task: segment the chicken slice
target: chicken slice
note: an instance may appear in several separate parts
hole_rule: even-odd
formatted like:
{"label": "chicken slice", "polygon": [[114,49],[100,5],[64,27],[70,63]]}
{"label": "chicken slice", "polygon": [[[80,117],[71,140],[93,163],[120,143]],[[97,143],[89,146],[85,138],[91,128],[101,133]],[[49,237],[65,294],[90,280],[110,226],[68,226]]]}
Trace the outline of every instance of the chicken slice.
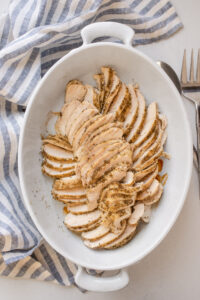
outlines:
{"label": "chicken slice", "polygon": [[131,145],[133,148],[133,161],[135,161],[140,157],[141,157],[144,152],[155,142],[157,138],[158,131],[156,128],[156,130],[152,132],[152,133],[140,146],[135,149],[134,148],[134,144],[131,144]]}
{"label": "chicken slice", "polygon": [[107,249],[114,249],[122,246],[126,244],[132,239],[136,232],[136,226],[132,226],[128,225],[127,226],[124,232],[121,236],[111,243],[110,243],[103,248]]}
{"label": "chicken slice", "polygon": [[62,139],[57,136],[47,136],[47,137],[42,139],[43,144],[51,144],[59,147],[72,152],[73,151],[72,148],[67,139],[65,140]]}
{"label": "chicken slice", "polygon": [[141,165],[137,160],[137,165],[135,162],[133,165],[133,169],[136,171],[140,171],[148,167],[158,160],[162,155],[163,153],[163,146],[160,146],[152,156],[148,159],[142,162]]}
{"label": "chicken slice", "polygon": [[161,122],[159,122],[158,127],[157,137],[156,139],[150,147],[143,152],[138,161],[138,164],[148,159],[152,156],[154,155],[158,148],[159,148],[163,146],[165,142],[167,136],[166,135],[165,128],[163,128],[163,126]]}
{"label": "chicken slice", "polygon": [[101,216],[101,212],[98,210],[96,210],[85,214],[79,215],[75,215],[71,213],[68,213],[65,217],[64,223],[67,227],[74,228],[74,229],[78,227],[85,227],[91,225],[99,220]]}
{"label": "chicken slice", "polygon": [[61,111],[61,114],[58,118],[55,125],[55,130],[57,134],[64,136],[66,135],[65,133],[65,129],[70,116],[75,109],[80,105],[80,102],[76,100],[73,101],[69,103],[64,105]]}
{"label": "chicken slice", "polygon": [[57,190],[54,188],[53,187],[52,194],[55,199],[81,199],[86,198],[86,194],[85,190],[81,185],[80,187],[72,188],[61,190]]}
{"label": "chicken slice", "polygon": [[133,172],[132,171],[128,171],[125,178],[123,179],[122,184],[126,186],[133,186],[133,185],[135,182],[135,176]]}
{"label": "chicken slice", "polygon": [[[111,85],[113,72],[111,68],[109,67],[101,67],[101,71],[104,77],[104,91],[105,89],[104,96],[104,100],[106,99],[108,94],[109,94]],[[103,109],[104,103],[104,102],[103,100],[102,107]]]}
{"label": "chicken slice", "polygon": [[94,180],[96,180],[102,177],[105,173],[121,164],[125,164],[127,165],[127,169],[132,163],[132,153],[131,149],[127,148],[125,149],[116,155],[107,162],[102,166],[98,169],[95,171]]}
{"label": "chicken slice", "polygon": [[93,175],[96,169],[101,167],[105,161],[107,161],[117,154],[121,151],[122,151],[129,146],[121,141],[121,143],[119,142],[111,145],[107,147],[107,149],[101,153],[102,154],[96,157],[95,157],[93,161],[86,164],[81,168],[81,175],[82,181],[84,185],[88,185],[88,184],[92,183],[93,177]]}
{"label": "chicken slice", "polygon": [[77,80],[72,80],[67,84],[66,89],[65,103],[68,103],[75,100],[82,101],[83,101],[87,91],[86,87],[79,81]]}
{"label": "chicken slice", "polygon": [[[104,192],[105,194],[110,193],[113,191],[116,192],[116,191],[121,193],[130,194],[134,193],[135,191],[135,187],[133,186],[127,185],[123,183],[119,182],[115,182],[111,184],[104,190]],[[104,196],[103,194],[102,196]]]}
{"label": "chicken slice", "polygon": [[82,185],[82,183],[79,177],[75,174],[71,176],[70,176],[55,180],[54,185],[53,183],[53,188],[56,190],[63,190],[73,188],[81,187]]}
{"label": "chicken slice", "polygon": [[129,94],[128,90],[125,84],[123,82],[118,93],[115,97],[109,109],[109,112],[116,113],[116,117],[117,119],[119,118],[122,111],[127,103],[127,97]]}
{"label": "chicken slice", "polygon": [[100,238],[104,236],[109,232],[109,228],[105,226],[102,224],[100,225],[96,228],[92,230],[82,233],[81,236],[84,240],[95,241]]}
{"label": "chicken slice", "polygon": [[48,159],[53,160],[61,162],[75,162],[75,160],[72,152],[70,151],[64,150],[64,149],[51,144],[44,144],[42,150],[43,152],[45,157],[50,158]]}
{"label": "chicken slice", "polygon": [[142,180],[142,178],[143,178],[153,172],[157,169],[158,165],[157,161],[145,169],[142,169],[142,170],[135,173],[135,180],[136,182]]}
{"label": "chicken slice", "polygon": [[133,143],[138,136],[143,126],[143,125],[145,118],[146,113],[145,100],[143,96],[139,90],[137,88],[135,91],[138,99],[138,103],[139,105],[138,110],[138,114],[134,124],[131,130],[127,136],[126,138],[128,142]]}
{"label": "chicken slice", "polygon": [[63,171],[72,169],[75,170],[75,165],[76,167],[77,162],[69,162],[65,163],[52,160],[51,160],[47,158],[44,161],[45,165],[52,169],[59,171]]}
{"label": "chicken slice", "polygon": [[95,88],[90,85],[85,85],[86,90],[87,90],[86,94],[84,98],[84,101],[86,101],[94,105],[95,100],[96,102],[96,97],[98,97],[97,92],[95,89]]}
{"label": "chicken slice", "polygon": [[152,184],[153,180],[157,177],[158,173],[158,165],[157,165],[155,170],[151,173],[144,177],[143,177],[141,181],[136,181],[136,184],[135,182],[134,186],[137,190],[137,186],[138,188],[138,192],[139,192],[146,189]]}
{"label": "chicken slice", "polygon": [[137,200],[142,201],[147,199],[147,200],[155,195],[158,191],[160,187],[160,184],[158,180],[154,179],[151,185],[150,186],[150,187],[143,191],[138,193],[137,196]]}
{"label": "chicken slice", "polygon": [[95,74],[94,77],[95,81],[96,81],[99,92],[99,96],[98,100],[99,100],[96,107],[97,107],[97,108],[101,113],[102,105],[103,101],[105,92],[104,87],[104,78],[103,74]]}
{"label": "chicken slice", "polygon": [[80,142],[82,139],[82,137],[86,134],[84,133],[88,130],[88,126],[89,127],[95,123],[95,122],[100,121],[100,120],[102,117],[102,115],[98,114],[96,115],[95,115],[89,119],[84,123],[82,125],[78,130],[74,136],[73,139],[72,146],[74,151],[74,153],[79,146],[80,146]]}
{"label": "chicken slice", "polygon": [[56,170],[48,167],[47,165],[43,164],[42,169],[42,171],[44,174],[53,178],[60,178],[74,175],[75,174],[75,170],[73,169],[61,171]]}
{"label": "chicken slice", "polygon": [[70,230],[75,232],[79,234],[80,234],[84,232],[86,232],[90,230],[92,230],[99,226],[100,222],[101,222],[101,218],[99,219],[93,223],[89,225],[78,227],[75,228],[67,226],[69,230],[70,228]]}
{"label": "chicken slice", "polygon": [[115,213],[110,216],[109,217],[109,221],[111,221],[111,231],[114,233],[118,233],[119,229],[120,230],[124,220],[127,220],[131,215],[131,209],[129,206],[128,208],[121,210],[116,213]]}
{"label": "chicken slice", "polygon": [[[85,151],[90,151],[95,145],[108,141],[112,139],[113,140],[122,140],[123,132],[123,131],[120,127],[116,127],[119,125],[114,123],[112,124],[112,123],[107,125],[110,125],[104,127],[105,130],[104,130],[98,134],[93,137],[87,144],[86,148],[87,150]],[[106,127],[108,128],[106,129],[105,129]]]}
{"label": "chicken slice", "polygon": [[126,221],[124,221],[121,229],[117,234],[113,233],[108,233],[102,237],[95,241],[84,240],[84,244],[88,247],[94,249],[102,248],[109,244],[113,242],[122,235],[125,230],[126,226]]}
{"label": "chicken slice", "polygon": [[126,117],[123,123],[124,129],[124,135],[127,136],[131,129],[132,128],[137,116],[138,112],[138,99],[135,92],[134,86],[130,84],[129,86],[128,84],[128,88],[130,96],[130,100],[131,104],[129,109],[126,115]]}
{"label": "chicken slice", "polygon": [[106,201],[104,202],[100,202],[99,206],[98,207],[102,212],[107,213],[108,211],[113,214],[125,209],[129,208],[133,206],[135,202],[135,200],[131,199],[126,199],[122,198],[122,199],[118,197],[117,201],[114,201],[113,203],[112,199],[106,199]]}
{"label": "chicken slice", "polygon": [[134,210],[131,216],[128,221],[129,225],[134,226],[136,226],[144,214],[144,204],[142,203],[138,203],[140,204],[136,204],[134,207]]}
{"label": "chicken slice", "polygon": [[88,155],[95,145],[102,144],[100,143],[106,142],[112,139],[113,140],[121,140],[123,135],[123,131],[118,123],[110,123],[103,126],[102,126],[100,130],[96,130],[97,134],[94,133],[90,135],[90,137],[87,142],[87,143],[82,144],[77,150],[75,153],[75,156],[79,158],[79,160],[80,160],[82,156]]}
{"label": "chicken slice", "polygon": [[102,127],[102,126],[106,124],[106,125],[114,121],[115,116],[113,115],[115,114],[108,114],[104,116],[100,115],[94,117],[89,120],[88,120],[87,124],[85,123],[84,125],[86,126],[82,126],[77,133],[74,139],[73,144],[73,149],[76,151],[78,147],[79,147],[83,144],[87,143],[87,142],[92,134],[98,129]]}
{"label": "chicken slice", "polygon": [[110,110],[109,109],[118,93],[120,91],[121,85],[122,84],[118,76],[114,73],[112,77],[112,81],[109,94],[107,96],[104,102],[104,104],[102,108],[102,113],[104,114],[108,114],[106,113]]}
{"label": "chicken slice", "polygon": [[90,208],[89,208],[88,204],[81,204],[83,205],[73,206],[68,206],[67,208],[68,212],[72,213],[73,214],[78,215],[88,213],[96,209],[98,207]]}
{"label": "chicken slice", "polygon": [[149,223],[151,215],[151,205],[144,205],[144,213],[141,219],[142,219],[143,222],[148,223]]}
{"label": "chicken slice", "polygon": [[[67,121],[67,124],[65,128],[65,133],[67,137],[72,126],[76,120],[79,120],[81,113],[82,113],[86,110],[95,108],[94,107],[91,103],[85,101],[81,102],[83,103],[79,102],[79,106],[75,108],[73,112],[71,112],[71,115],[69,117]],[[71,111],[70,108],[70,104],[69,106],[69,110]]]}
{"label": "chicken slice", "polygon": [[89,119],[97,115],[98,111],[95,109],[88,109],[84,111],[83,111],[80,115],[78,119],[76,119],[72,125],[69,132],[68,137],[70,143],[72,146],[74,138],[76,133],[81,126]]}
{"label": "chicken slice", "polygon": [[[134,168],[139,170],[148,166],[152,164],[160,155],[162,155],[163,150],[163,146],[166,140],[167,135],[166,134],[165,129],[162,129],[162,125],[160,123],[159,125],[159,130],[155,142],[145,151],[143,153],[139,158],[139,159],[134,162],[133,167]],[[148,164],[147,162],[148,160]],[[144,167],[143,166],[144,164]]]}
{"label": "chicken slice", "polygon": [[89,203],[89,205],[93,206],[93,205],[95,206],[97,202],[100,197],[101,191],[107,186],[111,183],[113,182],[122,180],[126,175],[126,168],[128,167],[124,167],[120,166],[120,167],[114,169],[107,174],[93,187],[86,189],[86,192]]}
{"label": "chicken slice", "polygon": [[109,147],[113,147],[114,144],[122,143],[122,141],[118,139],[113,139],[115,140],[109,140],[96,145],[91,150],[87,150],[87,147],[85,150],[81,155],[82,155],[79,159],[79,161],[76,167],[76,171],[79,176],[81,176],[81,171],[83,167],[86,168],[86,163],[89,168],[91,163],[91,162],[98,157],[101,157],[102,153],[104,153],[108,146]]}
{"label": "chicken slice", "polygon": [[141,145],[148,137],[151,134],[155,127],[157,122],[157,117],[158,113],[157,104],[156,102],[153,102],[148,106],[146,116],[143,127],[141,131],[139,136],[134,143],[134,146],[137,147]]}
{"label": "chicken slice", "polygon": [[159,187],[157,192],[148,199],[144,199],[143,202],[145,205],[150,205],[154,204],[159,201],[162,195],[163,191],[163,187],[161,183],[159,183]]}
{"label": "chicken slice", "polygon": [[54,200],[56,200],[63,203],[68,205],[76,207],[74,206],[77,206],[84,205],[88,203],[87,199],[86,198],[78,199],[70,199],[61,198],[57,199]]}

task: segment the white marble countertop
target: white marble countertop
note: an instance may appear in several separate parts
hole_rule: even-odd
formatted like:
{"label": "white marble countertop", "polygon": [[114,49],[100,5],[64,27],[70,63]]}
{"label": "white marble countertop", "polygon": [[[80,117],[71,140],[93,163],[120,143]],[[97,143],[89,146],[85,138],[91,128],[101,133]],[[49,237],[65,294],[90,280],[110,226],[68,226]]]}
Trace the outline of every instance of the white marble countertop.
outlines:
{"label": "white marble countertop", "polygon": [[[139,263],[129,268],[130,280],[129,286],[119,292],[105,293],[90,293],[82,294],[75,288],[67,288],[47,283],[30,280],[17,280],[4,278],[0,277],[0,299],[9,300],[23,300],[27,299],[32,300],[49,299],[72,299],[76,300],[81,299],[91,300],[95,298],[96,300],[104,298],[106,300],[132,299],[137,300],[180,300],[200,300],[200,204],[198,192],[198,183],[197,174],[194,167],[190,187],[186,201],[182,211],[176,223],[168,235],[164,240],[155,250]],[[172,37],[166,40],[149,45],[137,47],[142,51],[155,60],[163,60],[169,63],[176,71],[179,75],[180,73],[183,50],[185,47],[189,52],[193,47],[196,54],[200,44],[200,38],[199,34],[200,24],[200,0],[172,0],[185,27]],[[192,129],[193,137],[195,140],[194,115],[193,108],[191,104],[185,102]],[[0,13],[5,12],[8,6],[9,1],[0,0]]]}

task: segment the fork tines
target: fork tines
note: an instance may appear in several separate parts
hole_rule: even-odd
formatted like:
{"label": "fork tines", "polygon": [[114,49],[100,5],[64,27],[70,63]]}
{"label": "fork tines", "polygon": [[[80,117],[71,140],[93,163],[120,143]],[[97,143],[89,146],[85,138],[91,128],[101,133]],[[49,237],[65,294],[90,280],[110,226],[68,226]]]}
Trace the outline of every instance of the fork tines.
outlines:
{"label": "fork tines", "polygon": [[197,67],[196,75],[196,79],[195,80],[194,71],[194,57],[193,50],[192,48],[191,55],[190,72],[190,78],[191,79],[187,80],[187,71],[186,54],[186,50],[185,48],[184,52],[182,64],[181,79],[181,84],[182,88],[200,88],[200,49],[198,50]]}

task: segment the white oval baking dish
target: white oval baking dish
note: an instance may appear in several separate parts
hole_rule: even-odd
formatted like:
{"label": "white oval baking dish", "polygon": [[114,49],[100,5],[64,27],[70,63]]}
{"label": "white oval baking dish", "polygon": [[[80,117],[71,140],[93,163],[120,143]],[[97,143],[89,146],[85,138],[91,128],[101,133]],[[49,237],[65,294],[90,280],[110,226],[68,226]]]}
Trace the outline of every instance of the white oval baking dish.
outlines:
{"label": "white oval baking dish", "polygon": [[[169,231],[179,214],[184,202],[190,182],[192,163],[192,146],[190,130],[186,114],[180,96],[170,80],[164,73],[153,61],[131,46],[134,33],[131,28],[118,23],[108,22],[90,24],[84,28],[81,33],[84,44],[79,48],[72,51],[57,62],[45,75],[35,89],[29,102],[20,138],[19,149],[19,173],[22,192],[25,204],[36,226],[43,236],[52,247],[66,258],[76,263],[79,267],[75,279],[76,283],[82,287],[92,291],[110,291],[122,288],[128,284],[129,279],[125,268],[137,262],[153,250],[163,239]],[[86,83],[94,84],[92,76],[97,73],[102,65],[110,65],[116,70],[122,80],[128,83],[132,81],[138,82],[148,102],[157,101],[160,109],[168,117],[168,137],[166,149],[171,156],[171,160],[165,162],[165,170],[169,175],[163,196],[158,207],[154,209],[150,223],[144,226],[131,242],[121,248],[114,250],[93,250],[86,248],[80,238],[65,228],[63,221],[62,204],[52,199],[51,194],[52,181],[41,173],[41,158],[39,153],[41,146],[41,135],[45,126],[46,115],[50,110],[55,111],[60,110],[64,100],[65,84],[72,79],[78,79]],[[117,275],[106,278],[97,277],[87,274],[82,267],[100,270],[121,270]],[[124,44],[100,42],[91,43],[94,38],[107,35],[121,39]]]}

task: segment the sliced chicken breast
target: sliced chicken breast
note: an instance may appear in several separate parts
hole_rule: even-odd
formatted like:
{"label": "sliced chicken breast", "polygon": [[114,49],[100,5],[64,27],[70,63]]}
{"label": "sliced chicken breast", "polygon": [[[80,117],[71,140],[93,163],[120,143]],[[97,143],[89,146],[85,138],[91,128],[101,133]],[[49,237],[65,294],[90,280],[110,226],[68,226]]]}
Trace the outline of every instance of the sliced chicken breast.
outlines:
{"label": "sliced chicken breast", "polygon": [[[112,139],[113,140],[122,140],[123,132],[123,130],[122,129],[118,127],[114,127],[114,126],[118,126],[116,124],[111,127],[97,135],[89,142],[87,144],[87,151],[90,151],[95,145],[108,141]],[[80,157],[80,153],[79,156],[77,157]]]}
{"label": "sliced chicken breast", "polygon": [[144,213],[141,219],[142,219],[143,222],[148,223],[149,223],[151,215],[151,205],[144,205]]}
{"label": "sliced chicken breast", "polygon": [[106,235],[109,231],[109,228],[105,226],[102,224],[100,225],[96,228],[92,230],[82,233],[81,236],[84,240],[95,241]]}
{"label": "sliced chicken breast", "polygon": [[132,226],[128,225],[125,230],[123,234],[121,236],[111,243],[110,243],[103,248],[107,249],[114,249],[122,246],[126,244],[132,239],[136,232],[136,226]]}
{"label": "sliced chicken breast", "polygon": [[72,146],[73,142],[76,133],[81,126],[89,119],[97,115],[97,109],[88,109],[84,111],[83,111],[79,118],[75,120],[70,129],[68,136],[69,141]]}
{"label": "sliced chicken breast", "polygon": [[152,133],[139,147],[135,148],[134,144],[131,144],[133,148],[133,161],[135,161],[141,157],[144,152],[156,141],[158,132],[157,130],[153,132]]}
{"label": "sliced chicken breast", "polygon": [[53,183],[53,188],[56,190],[63,190],[73,188],[81,187],[82,185],[82,183],[79,177],[75,174],[71,176],[70,176],[55,180],[54,185]]}
{"label": "sliced chicken breast", "polygon": [[121,112],[124,108],[125,104],[126,105],[128,90],[125,84],[123,82],[122,84],[119,91],[115,97],[109,109],[109,112],[116,113],[116,117],[118,118],[120,116]]}
{"label": "sliced chicken breast", "polygon": [[118,200],[113,202],[112,199],[106,199],[106,201],[104,202],[100,202],[99,206],[98,207],[102,212],[107,213],[109,210],[109,213],[116,213],[121,211],[122,210],[129,208],[133,206],[135,201],[131,199],[116,199]]}
{"label": "sliced chicken breast", "polygon": [[135,141],[139,134],[143,126],[144,121],[145,119],[146,111],[145,104],[145,100],[143,96],[139,90],[137,88],[135,91],[138,99],[138,103],[139,105],[138,110],[138,114],[135,122],[131,130],[127,136],[126,138],[128,142],[132,143]]}
{"label": "sliced chicken breast", "polygon": [[[75,121],[79,120],[81,113],[82,113],[86,110],[95,108],[94,107],[94,106],[88,102],[85,101],[81,102],[83,103],[79,102],[79,106],[76,107],[78,108],[75,108],[73,112],[72,111],[70,116],[69,116],[65,130],[66,137],[67,135],[68,137],[71,128]],[[69,111],[70,109],[70,104],[69,106]]]}
{"label": "sliced chicken breast", "polygon": [[111,145],[102,153],[98,156],[91,162],[82,167],[81,171],[82,181],[83,183],[87,185],[93,182],[93,176],[96,169],[101,167],[103,165],[104,161],[107,161],[117,154],[121,151],[122,151],[128,146],[125,144],[121,143],[116,143]]}
{"label": "sliced chicken breast", "polygon": [[76,100],[73,101],[68,103],[64,105],[61,111],[61,115],[58,118],[55,125],[55,130],[57,134],[64,136],[66,135],[65,130],[69,117],[72,113],[80,104],[80,102]]}
{"label": "sliced chicken breast", "polygon": [[75,160],[72,152],[70,151],[64,150],[64,149],[51,144],[47,144],[43,145],[43,150],[42,148],[45,157],[50,158],[48,159],[53,160],[61,162],[75,162]]}
{"label": "sliced chicken breast", "polygon": [[88,202],[86,198],[80,199],[67,199],[63,198],[62,200],[62,198],[56,199],[58,198],[53,198],[56,200],[65,204],[67,204],[67,206],[78,206],[87,204]]}
{"label": "sliced chicken breast", "polygon": [[146,205],[152,205],[159,201],[161,197],[163,192],[163,188],[162,184],[159,183],[159,187],[157,192],[153,195],[149,197],[149,199],[142,200],[144,201],[142,202]]}
{"label": "sliced chicken breast", "polygon": [[105,114],[109,111],[109,109],[113,102],[115,98],[119,92],[122,84],[119,78],[116,74],[113,74],[112,79],[112,81],[109,93],[106,98],[104,102],[104,104],[102,108],[102,113]]}
{"label": "sliced chicken breast", "polygon": [[113,242],[119,237],[122,235],[125,230],[126,226],[126,222],[124,222],[122,227],[121,231],[116,234],[112,233],[108,233],[102,237],[95,241],[84,240],[84,244],[88,247],[94,249],[102,248],[109,244]]}
{"label": "sliced chicken breast", "polygon": [[94,105],[95,100],[96,102],[97,93],[95,89],[90,85],[85,85],[86,90],[87,90],[86,94],[84,98],[84,101],[86,101]]}
{"label": "sliced chicken breast", "polygon": [[110,172],[103,177],[94,187],[86,189],[86,192],[89,203],[89,205],[93,206],[93,205],[95,206],[97,202],[100,197],[101,191],[107,186],[111,183],[113,182],[122,180],[126,175],[126,169],[120,168],[118,167]]}
{"label": "sliced chicken breast", "polygon": [[143,178],[142,179],[141,181],[137,181],[134,185],[134,186],[136,190],[138,186],[138,192],[142,191],[140,190],[145,190],[152,184],[153,180],[157,177],[158,173],[158,164],[156,168],[154,171]]}
{"label": "sliced chicken breast", "polygon": [[134,86],[130,84],[128,87],[130,98],[130,104],[131,104],[129,109],[126,115],[126,117],[123,123],[124,129],[125,129],[124,134],[126,137],[132,128],[137,116],[138,112],[138,99],[135,92]]}
{"label": "sliced chicken breast", "polygon": [[111,231],[114,233],[118,233],[121,228],[122,225],[124,220],[128,220],[126,219],[130,218],[131,214],[131,209],[129,206],[128,208],[121,210],[116,213],[115,213],[110,216],[109,217],[109,221],[111,221]]}
{"label": "sliced chicken breast", "polygon": [[126,186],[133,186],[135,182],[135,176],[133,172],[132,171],[128,171],[125,178],[123,179],[122,184],[124,184]]}
{"label": "sliced chicken breast", "polygon": [[98,207],[90,208],[89,208],[88,204],[81,204],[83,205],[75,206],[68,206],[68,208],[67,208],[70,213],[77,215],[88,213],[96,209]]}
{"label": "sliced chicken breast", "polygon": [[97,107],[101,113],[101,111],[103,102],[105,93],[104,84],[104,78],[103,74],[96,74],[95,73],[94,78],[97,84],[97,86],[99,90],[99,102],[97,106]]}
{"label": "sliced chicken breast", "polygon": [[44,161],[45,165],[52,169],[59,171],[63,171],[72,169],[75,170],[75,167],[77,163],[75,162],[70,163],[70,162],[65,163],[52,160],[51,160],[47,158]]}
{"label": "sliced chicken breast", "polygon": [[84,232],[86,232],[90,230],[92,230],[99,226],[99,224],[101,220],[100,218],[99,220],[98,220],[90,225],[83,226],[74,228],[72,227],[67,226],[69,230],[70,228],[70,230],[75,232],[79,234],[80,234]]}
{"label": "sliced chicken breast", "polygon": [[135,179],[136,183],[137,181],[141,181],[145,176],[149,176],[148,175],[156,170],[157,170],[158,166],[157,160],[156,162],[151,165],[145,169],[142,169],[142,170],[135,173]]}
{"label": "sliced chicken breast", "polygon": [[77,188],[73,188],[62,190],[57,190],[54,188],[53,187],[52,193],[56,199],[60,199],[58,198],[65,199],[81,199],[86,198],[86,193],[84,188],[82,187],[75,187]]}
{"label": "sliced chicken breast", "polygon": [[152,132],[154,129],[156,125],[158,112],[157,105],[157,103],[155,102],[153,102],[148,106],[146,116],[143,127],[141,131],[139,136],[134,143],[135,147],[137,147],[143,143],[148,137]]}
{"label": "sliced chicken breast", "polygon": [[105,173],[114,168],[122,164],[127,164],[127,170],[130,165],[131,167],[132,161],[132,154],[131,149],[129,149],[128,147],[116,155],[107,162],[103,164],[100,168],[96,170],[93,179],[94,177],[94,181],[95,181],[102,177]]}
{"label": "sliced chicken breast", "polygon": [[113,72],[111,68],[109,67],[103,67],[102,66],[101,71],[104,77],[104,91],[105,89],[104,96],[104,100],[102,104],[102,108],[103,108],[105,99],[106,99],[110,91],[110,89],[112,78]]}
{"label": "sliced chicken breast", "polygon": [[72,148],[67,139],[65,140],[62,139],[57,137],[58,136],[48,136],[42,140],[43,144],[51,144],[59,147],[72,152],[73,151]]}
{"label": "sliced chicken breast", "polygon": [[[75,150],[76,151],[80,146],[85,144],[91,140],[94,136],[100,132],[102,127],[105,125],[107,126],[114,121],[115,115],[110,113],[104,116],[100,115],[93,121],[95,122],[90,123],[88,127],[84,128],[85,129],[81,136],[78,137],[77,140],[75,136],[75,141],[73,147]],[[76,134],[78,135],[78,133]]]}
{"label": "sliced chicken breast", "polygon": [[144,204],[142,203],[138,203],[140,204],[136,204],[134,207],[134,210],[128,221],[129,225],[134,226],[136,226],[144,214]]}
{"label": "sliced chicken breast", "polygon": [[88,129],[88,127],[89,127],[95,123],[95,122],[100,121],[100,120],[102,117],[103,116],[99,114],[97,115],[96,115],[92,117],[84,123],[82,125],[78,130],[75,135],[74,135],[72,144],[74,152],[75,152],[78,147],[80,146],[81,142],[82,139]]}
{"label": "sliced chicken breast", "polygon": [[62,171],[60,171],[53,169],[50,168],[44,164],[43,163],[42,170],[42,171],[44,174],[53,178],[61,178],[74,175],[75,174],[75,170],[71,169]]}
{"label": "sliced chicken breast", "polygon": [[91,225],[99,220],[101,216],[101,212],[99,210],[95,210],[95,211],[80,215],[75,215],[71,213],[68,213],[65,218],[64,223],[67,227],[74,228],[74,229],[78,227],[85,227]]}
{"label": "sliced chicken breast", "polygon": [[[105,122],[105,124],[100,125],[93,130],[93,132],[89,131],[86,135],[83,136],[81,140],[79,146],[75,152],[75,154],[78,158],[80,155],[84,150],[86,145],[87,148],[89,144],[94,144],[93,140],[96,138],[97,139],[99,135],[103,133],[103,135],[104,139],[101,140],[106,140],[105,134],[104,133],[108,130],[114,127],[118,128],[122,128],[121,123],[117,122],[111,122],[107,121],[109,122]],[[97,124],[94,124],[94,126],[97,126]],[[98,141],[95,140],[96,144]],[[101,117],[105,117],[107,116],[103,116]],[[107,141],[109,138],[108,136]]]}
{"label": "sliced chicken breast", "polygon": [[79,81],[77,80],[72,80],[67,84],[66,88],[66,92],[65,101],[67,103],[74,101],[74,100],[83,101],[87,91],[86,87]]}
{"label": "sliced chicken breast", "polygon": [[158,191],[160,187],[160,184],[158,180],[154,179],[152,183],[149,188],[143,191],[138,193],[137,196],[137,200],[142,201],[146,199],[147,199],[147,200],[155,195]]}

